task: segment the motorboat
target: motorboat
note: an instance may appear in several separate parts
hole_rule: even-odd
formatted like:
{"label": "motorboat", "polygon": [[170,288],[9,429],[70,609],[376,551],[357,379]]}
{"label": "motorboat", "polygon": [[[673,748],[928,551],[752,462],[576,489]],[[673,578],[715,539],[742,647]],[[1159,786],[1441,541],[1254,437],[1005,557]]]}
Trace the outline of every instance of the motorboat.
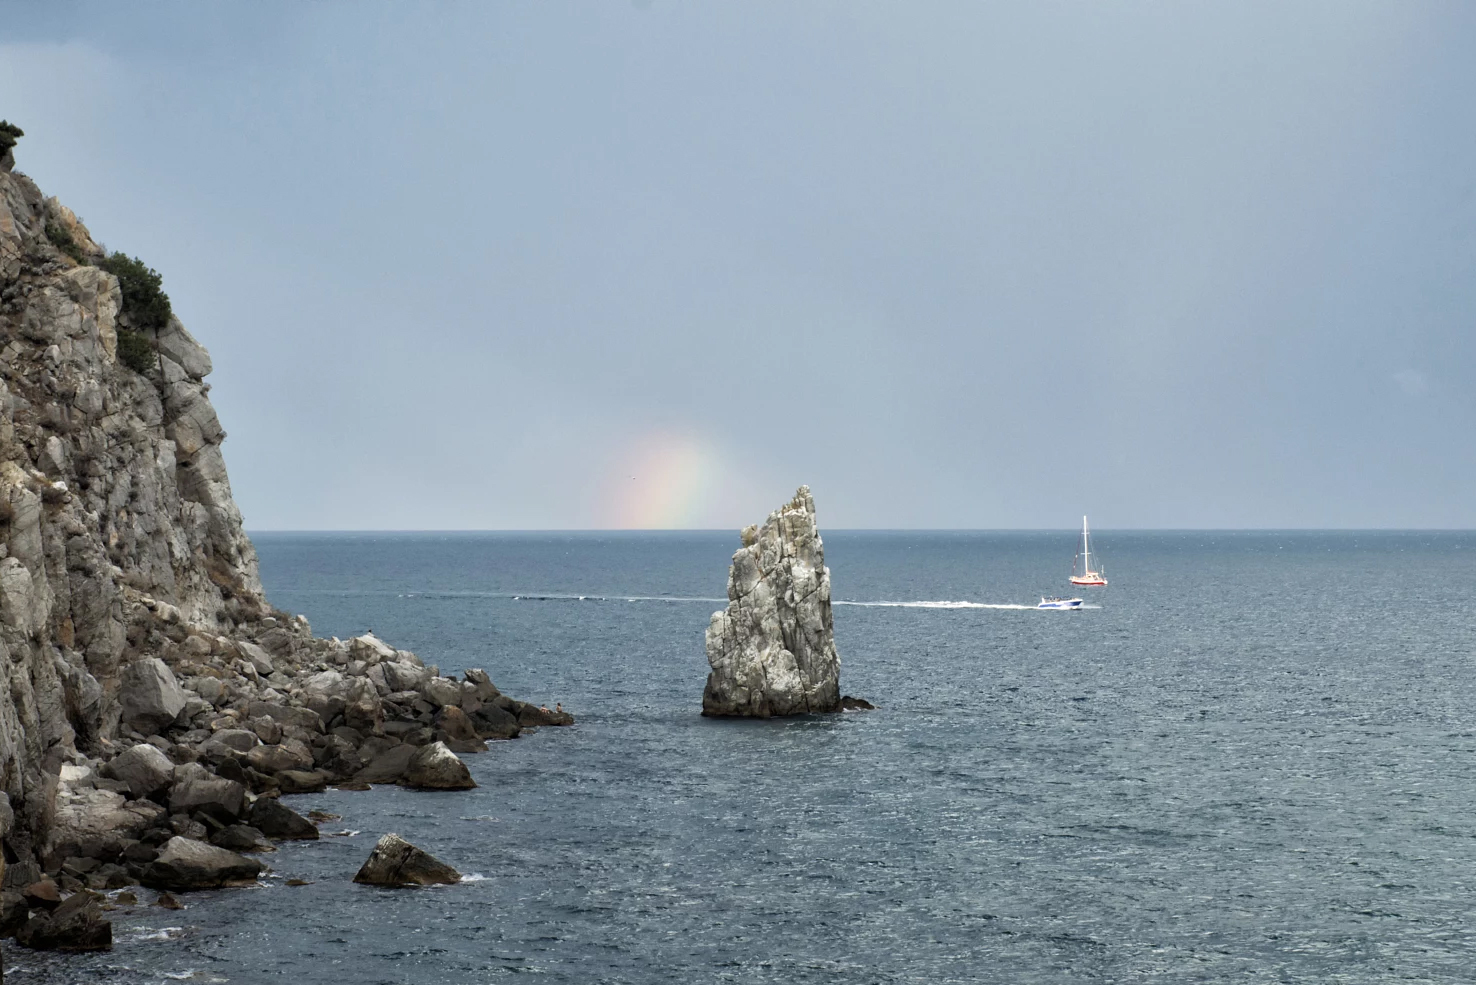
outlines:
{"label": "motorboat", "polygon": [[1042,609],[1079,609],[1083,604],[1083,599],[1079,598],[1047,597],[1043,596],[1037,608]]}

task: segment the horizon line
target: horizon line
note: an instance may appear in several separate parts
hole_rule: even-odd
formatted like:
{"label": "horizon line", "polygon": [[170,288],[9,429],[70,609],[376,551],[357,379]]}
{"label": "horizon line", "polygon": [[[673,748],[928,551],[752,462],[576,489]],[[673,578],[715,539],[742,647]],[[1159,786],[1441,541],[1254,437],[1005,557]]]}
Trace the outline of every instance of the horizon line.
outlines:
{"label": "horizon line", "polygon": [[[650,534],[731,534],[743,528],[449,528],[305,528],[243,528],[249,536],[280,534]],[[1474,533],[1476,527],[1242,527],[1098,527],[1093,532],[1104,531],[1138,533]],[[1045,527],[829,527],[820,533],[1061,533],[1075,528]]]}

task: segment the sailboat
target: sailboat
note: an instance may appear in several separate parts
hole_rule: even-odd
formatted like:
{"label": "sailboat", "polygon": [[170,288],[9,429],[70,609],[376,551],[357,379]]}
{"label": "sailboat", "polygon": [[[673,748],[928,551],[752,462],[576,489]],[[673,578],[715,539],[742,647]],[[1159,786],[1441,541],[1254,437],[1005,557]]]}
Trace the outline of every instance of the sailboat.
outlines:
{"label": "sailboat", "polygon": [[[1106,586],[1108,582],[1100,570],[1093,570],[1089,539],[1089,530],[1086,516],[1084,516],[1079,550],[1073,562],[1072,574],[1069,580],[1072,585],[1081,586]],[[1078,573],[1078,561],[1080,565],[1080,573]]]}

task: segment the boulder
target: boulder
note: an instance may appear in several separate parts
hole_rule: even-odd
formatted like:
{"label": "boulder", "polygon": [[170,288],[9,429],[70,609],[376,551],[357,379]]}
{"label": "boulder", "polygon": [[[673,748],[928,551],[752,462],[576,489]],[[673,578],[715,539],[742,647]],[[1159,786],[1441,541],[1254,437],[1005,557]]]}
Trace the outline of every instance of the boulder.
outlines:
{"label": "boulder", "polygon": [[470,716],[479,737],[485,739],[515,739],[520,733],[521,727],[515,714],[496,703],[488,703]]}
{"label": "boulder", "polygon": [[372,665],[395,658],[396,651],[379,639],[371,632],[355,638],[349,642],[349,651],[351,659],[362,660],[367,664]]}
{"label": "boulder", "polygon": [[270,654],[260,646],[251,642],[237,640],[234,645],[242,657],[261,675],[271,675],[275,669],[275,664]]}
{"label": "boulder", "polygon": [[354,883],[393,887],[458,883],[462,877],[457,871],[393,833],[382,837],[354,878]]}
{"label": "boulder", "polygon": [[375,755],[367,765],[355,774],[354,781],[361,783],[370,783],[389,784],[398,783],[408,770],[412,757],[419,751],[417,747],[406,744],[400,744],[391,747]]}
{"label": "boulder", "polygon": [[406,663],[388,662],[381,665],[386,683],[391,692],[418,692],[421,686],[429,680],[431,676],[429,669]]}
{"label": "boulder", "polygon": [[19,929],[16,936],[17,943],[30,949],[69,951],[73,952],[110,950],[112,946],[112,924],[103,917],[100,906],[103,896],[84,890],[74,894],[48,914],[34,916]]}
{"label": "boulder", "polygon": [[118,699],[122,714],[122,721],[144,735],[159,733],[175,723],[186,707],[186,696],[169,667],[160,659],[151,657],[136,659],[125,668],[120,678]]}
{"label": "boulder", "polygon": [[471,720],[458,706],[446,705],[436,714],[435,725],[451,739],[458,740],[479,740],[476,729]]}
{"label": "boulder", "polygon": [[517,710],[517,720],[519,725],[525,728],[543,726],[565,726],[574,724],[574,720],[572,715],[561,710],[550,710],[545,707],[533,705],[529,703],[519,703]]}
{"label": "boulder", "polygon": [[352,681],[347,690],[343,712],[345,724],[354,729],[371,734],[380,730],[384,722],[384,711],[378,691],[370,680],[361,678]]}
{"label": "boulder", "polygon": [[202,810],[222,823],[228,824],[241,815],[245,802],[246,789],[242,783],[207,774],[201,767],[195,766],[199,773],[191,772],[186,774],[183,779],[177,779],[170,791],[169,806],[170,813],[187,815]]}
{"label": "boulder", "polygon": [[311,770],[314,764],[312,753],[301,741],[288,739],[277,745],[262,745],[250,750],[246,757],[246,764],[261,772],[270,774],[286,770]]}
{"label": "boulder", "polygon": [[242,824],[235,824],[223,828],[210,837],[210,844],[236,852],[250,852],[254,853],[274,851],[275,849],[262,832],[253,826]]}
{"label": "boulder", "polygon": [[229,850],[176,835],[163,846],[157,859],[144,869],[141,881],[152,888],[174,891],[183,891],[253,884],[262,868],[261,863]]}
{"label": "boulder", "polygon": [[332,779],[331,775],[325,771],[319,770],[306,771],[302,770],[284,770],[274,775],[281,794],[290,794],[314,793],[324,790]]}
{"label": "boulder", "polygon": [[442,677],[433,677],[423,683],[420,694],[436,708],[451,705],[459,706],[461,699],[461,688],[459,683],[451,679]]}
{"label": "boulder", "polygon": [[236,759],[259,745],[259,739],[253,731],[241,729],[227,728],[218,731],[200,747],[200,753],[203,758],[214,763],[220,763],[228,759]]}
{"label": "boulder", "polygon": [[[225,683],[216,678],[207,676],[194,678],[186,682],[185,686],[196,693],[199,697],[213,706],[220,704],[226,693]],[[190,639],[197,639],[197,636]]]}
{"label": "boulder", "polygon": [[286,840],[317,840],[320,836],[317,826],[274,798],[262,797],[253,804],[248,819],[251,825],[270,838]]}
{"label": "boulder", "polygon": [[808,487],[802,486],[790,502],[772,513],[761,528],[749,527],[742,532],[742,546],[733,556],[728,583],[729,607],[713,614],[706,632],[706,652],[711,669],[704,692],[703,716],[766,717],[838,711],[839,707],[839,659],[833,639],[829,570],[824,566],[823,545],[816,525],[814,503]]}
{"label": "boulder", "polygon": [[273,744],[279,743],[283,736],[283,727],[271,717],[252,717],[247,724],[262,743]]}
{"label": "boulder", "polygon": [[400,782],[406,786],[423,789],[458,790],[470,789],[476,786],[465,764],[443,742],[433,742],[418,749],[412,756]]}
{"label": "boulder", "polygon": [[29,917],[29,908],[24,896],[20,893],[13,890],[0,891],[0,938],[11,937],[25,924]]}
{"label": "boulder", "polygon": [[48,876],[25,887],[21,894],[27,905],[32,909],[50,911],[56,909],[62,901],[60,890],[55,881]]}
{"label": "boulder", "polygon": [[251,701],[248,706],[248,716],[253,719],[264,717],[272,720],[284,727],[300,727],[316,733],[323,733],[325,729],[323,720],[318,714],[310,709],[290,706],[274,702],[260,701]]}
{"label": "boulder", "polygon": [[101,859],[114,857],[121,852],[126,842],[136,839],[146,830],[160,821],[165,814],[164,808],[152,801],[127,801],[123,794],[114,791],[62,783],[58,788],[52,825],[45,843],[47,853],[56,857],[76,856]]}
{"label": "boulder", "polygon": [[236,728],[222,728],[213,734],[211,741],[220,743],[237,752],[248,752],[259,744],[259,738],[254,731]]}
{"label": "boulder", "polygon": [[464,673],[464,677],[467,682],[473,685],[477,698],[485,702],[497,697],[501,693],[491,681],[487,673],[479,668],[469,668]]}
{"label": "boulder", "polygon": [[4,868],[4,875],[0,882],[5,888],[20,891],[44,877],[39,865],[32,859],[24,857],[21,861],[7,864]]}

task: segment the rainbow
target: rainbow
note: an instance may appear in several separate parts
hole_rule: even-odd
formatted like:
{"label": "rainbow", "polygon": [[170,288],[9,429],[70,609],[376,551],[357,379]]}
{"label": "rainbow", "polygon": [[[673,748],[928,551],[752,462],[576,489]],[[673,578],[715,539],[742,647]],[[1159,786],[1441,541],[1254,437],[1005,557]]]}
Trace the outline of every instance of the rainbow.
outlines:
{"label": "rainbow", "polygon": [[667,432],[653,432],[634,442],[614,463],[603,484],[606,494],[602,504],[604,526],[617,529],[674,529],[724,525],[714,515],[713,502],[723,470],[723,456],[709,443],[690,435]]}

